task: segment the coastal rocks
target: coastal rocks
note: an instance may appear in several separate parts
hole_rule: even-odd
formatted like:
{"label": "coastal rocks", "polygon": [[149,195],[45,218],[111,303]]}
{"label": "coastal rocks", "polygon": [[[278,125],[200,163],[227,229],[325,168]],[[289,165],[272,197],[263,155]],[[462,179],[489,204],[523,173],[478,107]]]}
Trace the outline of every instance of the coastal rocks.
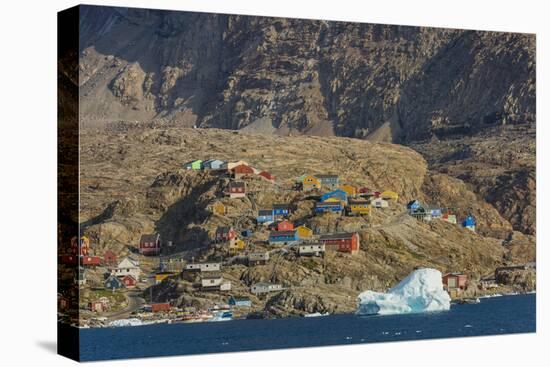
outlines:
{"label": "coastal rocks", "polygon": [[359,315],[367,315],[378,314],[382,315],[412,313],[430,312],[435,311],[445,311],[450,309],[450,296],[443,288],[441,272],[434,269],[417,269],[387,292],[383,293],[371,291],[366,291],[360,294],[357,299],[358,304],[356,313]]}

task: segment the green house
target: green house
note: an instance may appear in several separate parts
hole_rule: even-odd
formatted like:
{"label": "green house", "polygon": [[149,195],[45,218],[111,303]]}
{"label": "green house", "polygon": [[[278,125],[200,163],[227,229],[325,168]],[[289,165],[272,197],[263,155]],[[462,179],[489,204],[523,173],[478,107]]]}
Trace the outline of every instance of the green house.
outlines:
{"label": "green house", "polygon": [[200,170],[202,166],[202,160],[193,160],[195,161],[191,161],[185,164],[185,168],[188,169],[196,170]]}

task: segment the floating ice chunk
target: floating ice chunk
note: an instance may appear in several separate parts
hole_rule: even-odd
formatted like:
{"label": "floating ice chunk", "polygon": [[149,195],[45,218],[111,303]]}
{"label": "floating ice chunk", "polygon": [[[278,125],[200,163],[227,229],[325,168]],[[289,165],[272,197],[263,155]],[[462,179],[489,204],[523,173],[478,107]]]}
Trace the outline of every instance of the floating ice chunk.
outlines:
{"label": "floating ice chunk", "polygon": [[358,297],[358,305],[356,314],[361,315],[369,315],[378,314],[382,315],[412,313],[449,310],[451,298],[443,288],[441,272],[434,269],[425,268],[414,271],[386,293],[367,291],[361,293]]}
{"label": "floating ice chunk", "polygon": [[140,326],[143,324],[142,321],[136,318],[131,318],[129,319],[125,319],[115,320],[110,323],[109,326],[116,327],[136,326]]}

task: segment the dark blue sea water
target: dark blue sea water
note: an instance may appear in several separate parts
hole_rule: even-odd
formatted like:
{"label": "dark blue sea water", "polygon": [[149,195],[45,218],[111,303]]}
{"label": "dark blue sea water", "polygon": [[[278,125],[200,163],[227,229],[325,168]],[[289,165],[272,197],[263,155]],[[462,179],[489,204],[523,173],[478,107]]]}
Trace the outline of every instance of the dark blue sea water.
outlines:
{"label": "dark blue sea water", "polygon": [[273,320],[239,320],[215,323],[175,324],[164,324],[116,328],[84,329],[80,330],[81,342],[81,361],[112,359],[241,351],[282,348],[320,346],[457,337],[536,332],[536,295],[529,295],[507,296],[484,299],[479,304],[463,305],[453,305],[450,311],[425,314],[359,317],[351,314],[311,318],[289,318]]}

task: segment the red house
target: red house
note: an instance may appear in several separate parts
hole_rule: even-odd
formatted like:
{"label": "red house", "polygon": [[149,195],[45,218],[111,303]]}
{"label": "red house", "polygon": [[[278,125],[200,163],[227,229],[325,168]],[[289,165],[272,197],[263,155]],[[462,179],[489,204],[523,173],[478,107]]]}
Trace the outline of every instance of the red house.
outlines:
{"label": "red house", "polygon": [[154,256],[160,254],[161,247],[160,234],[148,234],[146,235],[142,235],[140,239],[139,250],[140,254],[146,255],[146,256],[150,255]]}
{"label": "red house", "polygon": [[130,288],[136,286],[137,282],[137,281],[133,276],[129,275],[126,275],[121,278],[122,283],[128,288]]}
{"label": "red house", "polygon": [[279,231],[291,231],[294,229],[294,225],[290,222],[286,220],[285,220],[278,223],[277,224],[276,230]]}
{"label": "red house", "polygon": [[263,178],[268,181],[273,182],[275,181],[275,176],[266,171],[263,171],[257,174]]}
{"label": "red house", "polygon": [[61,264],[70,265],[76,265],[77,263],[77,257],[74,255],[61,255],[59,260]]}
{"label": "red house", "polygon": [[467,289],[468,283],[468,277],[466,274],[458,273],[448,273],[442,276],[442,281],[444,289],[448,291],[457,290],[463,290]]}
{"label": "red house", "polygon": [[233,168],[231,171],[234,177],[237,179],[247,175],[251,175],[255,173],[254,172],[253,168],[243,164],[242,164]]}
{"label": "red house", "polygon": [[170,311],[171,307],[169,303],[156,303],[151,305],[151,311],[154,312],[163,312]]}
{"label": "red house", "polygon": [[222,227],[218,227],[216,231],[216,241],[222,242],[229,241],[232,239],[236,238],[237,232],[231,227],[226,226]]}
{"label": "red house", "polygon": [[337,233],[335,234],[324,235],[320,237],[320,242],[324,244],[327,250],[335,250],[340,252],[344,252],[354,254],[359,250],[360,242],[358,233]]}
{"label": "red house", "polygon": [[89,266],[94,267],[92,266],[97,266],[101,265],[101,258],[98,256],[82,256],[81,258],[81,262],[83,266]]}
{"label": "red house", "polygon": [[234,198],[245,197],[246,195],[246,190],[245,183],[243,182],[236,182],[232,181],[234,182],[230,182],[227,191],[228,195],[229,193],[230,198]]}
{"label": "red house", "polygon": [[117,264],[118,263],[116,254],[110,250],[108,250],[104,253],[103,260],[103,264],[107,266],[116,266]]}

